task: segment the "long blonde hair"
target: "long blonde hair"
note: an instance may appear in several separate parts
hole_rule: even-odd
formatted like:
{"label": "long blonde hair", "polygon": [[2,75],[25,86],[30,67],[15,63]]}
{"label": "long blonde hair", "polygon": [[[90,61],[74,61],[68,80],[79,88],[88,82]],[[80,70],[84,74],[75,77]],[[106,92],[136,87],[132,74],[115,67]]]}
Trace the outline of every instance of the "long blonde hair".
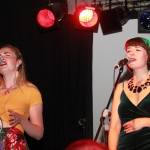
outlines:
{"label": "long blonde hair", "polygon": [[[0,50],[3,48],[7,48],[11,49],[11,50],[16,56],[16,60],[22,60],[22,62],[19,66],[17,70],[18,72],[18,77],[15,79],[16,85],[20,86],[26,84],[30,83],[27,81],[27,80],[25,72],[25,66],[22,55],[18,48],[13,46],[9,44],[7,44],[2,46],[1,45]],[[4,85],[4,81],[3,76],[4,75],[0,74],[0,87]]]}

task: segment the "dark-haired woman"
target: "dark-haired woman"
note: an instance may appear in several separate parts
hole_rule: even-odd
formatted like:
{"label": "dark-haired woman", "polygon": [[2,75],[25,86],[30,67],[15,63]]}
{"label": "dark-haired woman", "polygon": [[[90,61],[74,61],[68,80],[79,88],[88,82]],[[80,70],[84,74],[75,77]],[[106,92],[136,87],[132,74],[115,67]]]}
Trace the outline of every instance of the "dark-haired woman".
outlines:
{"label": "dark-haired woman", "polygon": [[150,78],[149,71],[148,66],[149,68],[150,54],[150,40],[140,37],[134,37],[136,38],[131,38],[126,41],[124,47],[126,51],[126,56],[131,60],[127,65],[127,69],[133,73],[133,77],[129,80],[118,84],[115,91],[112,103],[112,111],[108,142],[110,150],[150,150]]}

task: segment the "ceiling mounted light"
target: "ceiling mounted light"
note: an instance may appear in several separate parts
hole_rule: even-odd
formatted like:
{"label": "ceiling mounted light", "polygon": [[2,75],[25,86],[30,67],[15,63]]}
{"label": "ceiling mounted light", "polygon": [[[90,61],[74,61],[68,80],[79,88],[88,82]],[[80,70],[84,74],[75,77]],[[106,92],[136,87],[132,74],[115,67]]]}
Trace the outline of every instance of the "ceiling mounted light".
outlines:
{"label": "ceiling mounted light", "polygon": [[86,6],[84,5],[80,5],[82,6],[78,6],[75,13],[76,19],[76,28],[81,29],[90,30],[96,32],[97,32],[99,23],[99,10],[97,8],[93,7]]}
{"label": "ceiling mounted light", "polygon": [[34,10],[33,12],[34,18],[36,22],[38,29],[40,33],[44,33],[53,29],[56,29],[60,27],[59,23],[66,13],[66,9],[65,8],[62,4],[58,3],[52,3],[47,6],[48,7],[43,7],[39,9]]}
{"label": "ceiling mounted light", "polygon": [[37,14],[37,18],[36,18],[38,23],[41,27],[48,28],[53,26],[55,22],[55,17],[52,11],[47,7],[48,8],[44,8],[40,10],[39,11]]}
{"label": "ceiling mounted light", "polygon": [[150,33],[150,10],[141,10],[139,11],[138,12],[138,33]]}

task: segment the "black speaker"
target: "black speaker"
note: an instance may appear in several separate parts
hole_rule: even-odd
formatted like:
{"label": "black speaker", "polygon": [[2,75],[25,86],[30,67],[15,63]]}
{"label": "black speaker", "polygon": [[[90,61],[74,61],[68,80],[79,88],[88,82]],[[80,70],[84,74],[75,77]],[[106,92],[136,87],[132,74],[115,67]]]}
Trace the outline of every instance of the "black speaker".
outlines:
{"label": "black speaker", "polygon": [[115,9],[111,9],[109,10],[105,10],[100,12],[100,23],[102,31],[104,35],[113,33],[120,32],[122,31],[122,27],[119,16],[118,15]]}
{"label": "black speaker", "polygon": [[138,13],[138,33],[150,33],[150,10],[139,10]]}

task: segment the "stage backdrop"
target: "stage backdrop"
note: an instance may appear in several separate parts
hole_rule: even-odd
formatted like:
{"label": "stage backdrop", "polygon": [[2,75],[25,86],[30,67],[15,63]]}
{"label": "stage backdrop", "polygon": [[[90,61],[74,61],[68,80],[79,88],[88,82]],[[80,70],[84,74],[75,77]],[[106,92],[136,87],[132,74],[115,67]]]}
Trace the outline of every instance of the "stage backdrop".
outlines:
{"label": "stage backdrop", "polygon": [[[34,1],[30,0],[1,0],[0,3],[0,45],[7,44],[11,44],[19,48],[23,55],[26,66],[28,79],[38,87],[42,95],[43,101],[43,107],[44,129],[45,127],[44,137],[39,141],[34,140],[26,135],[27,140],[31,150],[62,150],[72,142],[84,138],[93,138],[93,127],[92,123],[93,119],[92,108],[92,51],[93,33],[77,30],[76,29],[74,16],[66,14],[60,24],[60,28],[54,31],[48,32],[44,34],[40,34],[37,28],[35,21],[33,17],[32,10],[45,6],[45,1],[38,0]],[[87,130],[83,130],[83,126],[79,124],[79,119],[81,124],[83,123],[81,119],[86,120],[86,126]]]}

